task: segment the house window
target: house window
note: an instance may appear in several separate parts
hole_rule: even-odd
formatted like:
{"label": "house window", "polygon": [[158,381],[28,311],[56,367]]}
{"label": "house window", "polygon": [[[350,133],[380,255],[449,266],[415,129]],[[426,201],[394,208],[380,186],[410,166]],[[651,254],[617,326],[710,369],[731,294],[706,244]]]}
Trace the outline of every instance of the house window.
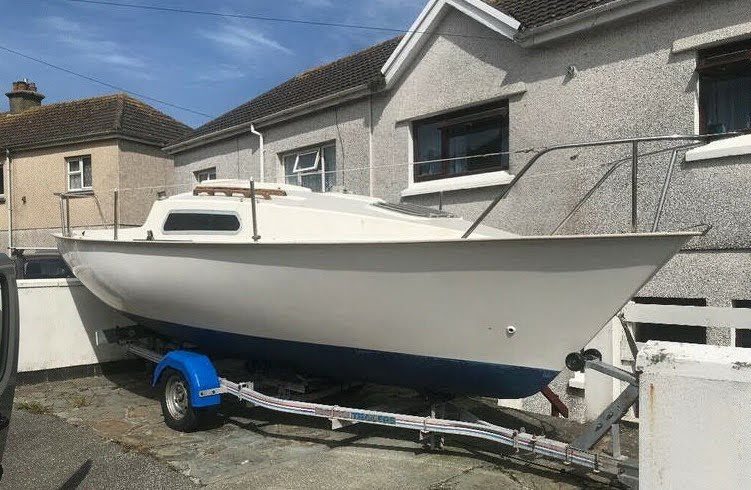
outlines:
{"label": "house window", "polygon": [[4,196],[5,195],[4,182],[4,165],[0,164],[0,197]]}
{"label": "house window", "polygon": [[212,167],[204,170],[200,170],[194,173],[196,181],[199,183],[206,181],[216,180],[217,176],[216,175],[216,168]]}
{"label": "house window", "polygon": [[285,155],[282,158],[285,176],[285,183],[307,187],[316,192],[329,192],[336,184],[336,148],[334,143],[296,151]]}
{"label": "house window", "polygon": [[751,127],[751,40],[705,50],[700,52],[697,68],[699,75],[700,132],[711,134],[743,130]]}
{"label": "house window", "polygon": [[509,169],[508,155],[499,153],[508,151],[509,130],[508,103],[504,102],[454,112],[413,123],[414,153],[414,181],[419,182]]}
{"label": "house window", "polygon": [[[634,337],[637,342],[646,342],[650,340],[655,340],[688,343],[702,344],[706,344],[707,340],[707,329],[704,327],[655,323],[634,323]],[[681,306],[707,306],[706,299],[700,298],[674,298],[652,297],[635,297],[634,302],[638,304],[666,305]]]}
{"label": "house window", "polygon": [[91,156],[80,156],[80,157],[67,158],[68,182],[68,191],[80,191],[92,189],[92,171]]}

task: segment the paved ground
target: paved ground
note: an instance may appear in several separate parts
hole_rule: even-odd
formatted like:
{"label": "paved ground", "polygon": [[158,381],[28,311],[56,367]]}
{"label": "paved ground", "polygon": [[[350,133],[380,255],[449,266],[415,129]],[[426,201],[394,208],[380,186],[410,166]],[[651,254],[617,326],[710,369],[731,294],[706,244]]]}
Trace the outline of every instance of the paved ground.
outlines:
{"label": "paved ground", "polygon": [[90,429],[83,427],[75,427],[52,415],[33,413],[17,409],[13,414],[8,443],[8,450],[3,461],[5,472],[0,488],[16,489],[97,488],[119,489],[132,488],[194,488],[195,484],[186,476],[148,456],[130,451],[97,435]]}
{"label": "paved ground", "polygon": [[[416,441],[417,433],[375,426],[353,426],[341,431],[331,431],[327,421],[274,413],[229,401],[222,405],[220,423],[211,430],[190,434],[175,433],[163,424],[159,403],[143,372],[126,375],[104,376],[23,386],[18,389],[6,458],[2,488],[59,488],[68,482],[69,487],[104,488],[183,488],[193,486],[267,488],[486,488],[604,488],[603,482],[561,472],[563,467],[541,460],[526,460],[512,454],[500,455],[489,445],[449,437],[444,452],[426,452]],[[581,427],[560,419],[530,416],[473,402],[471,408],[485,419],[508,426],[525,426],[527,431],[567,440]],[[341,394],[324,402],[363,408],[399,405],[410,411],[425,405],[413,392],[367,385],[360,390]],[[625,441],[633,443],[633,434],[626,434]]]}

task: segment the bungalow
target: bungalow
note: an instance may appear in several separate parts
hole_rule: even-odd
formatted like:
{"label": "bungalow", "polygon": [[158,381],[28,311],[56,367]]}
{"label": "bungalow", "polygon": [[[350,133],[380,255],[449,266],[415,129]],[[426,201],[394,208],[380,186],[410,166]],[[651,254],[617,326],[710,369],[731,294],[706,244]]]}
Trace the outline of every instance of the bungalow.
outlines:
{"label": "bungalow", "polygon": [[[742,131],[751,128],[751,13],[747,1],[603,0],[524,1],[516,0],[430,0],[407,34],[305,72],[213,120],[165,148],[175,159],[174,185],[185,185],[208,178],[244,178],[301,184],[317,191],[342,190],[443,208],[473,220],[539,149],[565,143],[671,134],[692,134]],[[668,169],[672,170],[659,226],[673,230],[704,223],[714,227],[681,253],[639,293],[637,301],[678,305],[748,307],[751,296],[751,217],[748,212],[751,183],[751,135],[697,147],[681,142],[639,144],[636,217],[638,230],[651,230]],[[522,234],[622,232],[631,228],[631,144],[599,148],[555,151],[542,158],[485,222]],[[637,341],[653,338],[751,347],[751,339],[725,326],[706,328],[643,325],[636,325]],[[570,211],[613,165],[618,168],[567,220]]]}
{"label": "bungalow", "polygon": [[60,194],[70,198],[71,226],[102,227],[112,226],[114,190],[120,189],[120,220],[123,225],[140,225],[159,192],[166,192],[168,176],[173,170],[172,158],[161,149],[167,141],[184,136],[191,131],[189,127],[158,111],[152,107],[124,94],[116,94],[45,105],[34,83],[24,80],[13,83],[11,91],[6,94],[9,100],[9,111],[0,113],[0,243],[12,251],[55,246],[51,232],[60,231],[61,223]]}

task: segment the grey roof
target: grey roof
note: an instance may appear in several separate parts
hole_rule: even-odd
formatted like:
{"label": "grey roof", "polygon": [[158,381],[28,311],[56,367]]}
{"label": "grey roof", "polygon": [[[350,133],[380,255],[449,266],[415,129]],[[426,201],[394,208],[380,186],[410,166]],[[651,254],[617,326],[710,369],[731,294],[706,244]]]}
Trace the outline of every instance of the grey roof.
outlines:
{"label": "grey roof", "polygon": [[[380,71],[388,58],[396,48],[402,35],[327,64],[302,73],[199,127],[189,134],[174,140],[170,144],[176,144],[246,123],[250,123],[264,117],[362,85],[382,81],[382,75]],[[488,4],[513,17],[521,23],[523,28],[537,27],[605,4],[616,0],[483,0]]]}
{"label": "grey roof", "polygon": [[17,114],[0,113],[0,148],[28,148],[75,140],[111,135],[129,136],[161,146],[190,132],[191,128],[148,105],[125,94],[113,94],[104,96],[39,106]]}
{"label": "grey roof", "polygon": [[242,124],[253,122],[260,118],[357,87],[367,84],[379,84],[382,80],[381,68],[401,40],[400,36],[339,59],[333,62],[301,73],[283,83],[207,123],[201,126],[191,133],[172,142],[174,144]]}
{"label": "grey roof", "polygon": [[487,3],[519,21],[524,28],[538,27],[600,6],[616,0],[483,0]]}

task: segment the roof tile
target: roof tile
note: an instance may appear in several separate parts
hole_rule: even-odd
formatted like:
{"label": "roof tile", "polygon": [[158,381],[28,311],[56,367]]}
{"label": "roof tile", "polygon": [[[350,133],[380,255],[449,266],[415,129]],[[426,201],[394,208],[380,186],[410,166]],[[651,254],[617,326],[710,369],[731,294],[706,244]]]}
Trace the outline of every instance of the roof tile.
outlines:
{"label": "roof tile", "polygon": [[0,148],[30,147],[105,134],[121,134],[149,141],[161,145],[187,134],[191,128],[144,103],[125,94],[116,94],[46,105],[27,110],[18,114],[0,113]]}
{"label": "roof tile", "polygon": [[533,28],[601,6],[616,0],[484,0],[485,2],[519,21],[524,28]]}
{"label": "roof tile", "polygon": [[353,88],[376,81],[381,79],[381,68],[401,40],[400,36],[337,60],[333,62],[301,73],[281,84],[198,128],[190,134],[172,143],[176,143],[253,121],[265,116],[271,115],[287,109]]}

